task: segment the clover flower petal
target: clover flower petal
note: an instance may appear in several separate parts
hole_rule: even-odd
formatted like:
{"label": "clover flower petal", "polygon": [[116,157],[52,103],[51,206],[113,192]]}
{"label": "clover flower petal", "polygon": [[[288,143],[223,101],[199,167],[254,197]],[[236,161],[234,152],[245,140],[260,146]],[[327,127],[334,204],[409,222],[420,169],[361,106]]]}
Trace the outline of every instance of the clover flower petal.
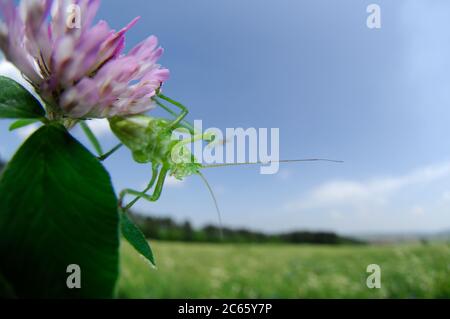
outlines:
{"label": "clover flower petal", "polygon": [[[169,77],[169,71],[157,63],[164,50],[158,46],[158,40],[154,35],[140,43],[127,54],[123,53],[125,45],[125,34],[138,22],[137,17],[119,31],[112,30],[105,21],[94,22],[101,0],[24,0],[16,7],[13,0],[0,0],[0,10],[5,20],[0,25],[0,47],[6,58],[16,66],[33,86],[45,102],[48,110],[56,116],[75,118],[100,118],[143,113],[154,107],[151,98]],[[77,6],[81,18],[79,28],[68,26],[68,6]]]}

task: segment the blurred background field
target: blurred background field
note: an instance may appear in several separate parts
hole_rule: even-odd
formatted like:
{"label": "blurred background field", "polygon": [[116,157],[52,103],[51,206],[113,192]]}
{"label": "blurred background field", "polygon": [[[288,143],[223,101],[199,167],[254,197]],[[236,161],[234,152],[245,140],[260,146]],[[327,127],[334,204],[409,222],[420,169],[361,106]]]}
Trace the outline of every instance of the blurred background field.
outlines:
{"label": "blurred background field", "polygon": [[[121,252],[121,276],[118,287],[119,298],[450,298],[450,244],[440,243],[418,244],[335,246],[273,244],[212,244],[152,242],[152,246],[156,255],[158,270],[154,269],[127,244],[123,244]],[[377,264],[381,266],[382,274],[382,289],[368,289],[366,285],[366,269],[369,264]]]}

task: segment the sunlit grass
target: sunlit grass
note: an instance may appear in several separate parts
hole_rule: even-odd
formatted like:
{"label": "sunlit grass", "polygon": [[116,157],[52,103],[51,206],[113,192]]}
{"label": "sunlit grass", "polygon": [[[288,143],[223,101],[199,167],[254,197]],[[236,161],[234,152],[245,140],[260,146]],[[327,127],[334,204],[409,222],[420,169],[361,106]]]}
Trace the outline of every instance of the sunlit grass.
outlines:
{"label": "sunlit grass", "polygon": [[[125,243],[122,248],[121,278],[119,284],[119,297],[124,298],[450,298],[450,245],[359,246],[333,247],[293,245],[227,245],[168,243],[158,242],[151,244],[157,256],[158,271],[153,269]],[[369,290],[366,285],[366,266],[375,263],[382,267],[382,289]]]}

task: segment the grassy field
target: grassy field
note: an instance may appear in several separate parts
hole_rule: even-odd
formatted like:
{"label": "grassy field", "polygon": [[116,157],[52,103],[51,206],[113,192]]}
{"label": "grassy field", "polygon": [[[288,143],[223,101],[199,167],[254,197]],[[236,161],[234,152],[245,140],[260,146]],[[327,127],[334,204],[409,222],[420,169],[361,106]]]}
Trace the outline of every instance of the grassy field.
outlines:
{"label": "grassy field", "polygon": [[[151,244],[157,256],[158,271],[153,269],[125,243],[122,249],[121,278],[119,284],[119,298],[125,298],[450,298],[450,244],[382,246],[361,246],[331,247],[292,245],[227,245],[168,243],[157,242]],[[382,289],[369,290],[366,285],[366,266],[375,263],[382,267]]]}

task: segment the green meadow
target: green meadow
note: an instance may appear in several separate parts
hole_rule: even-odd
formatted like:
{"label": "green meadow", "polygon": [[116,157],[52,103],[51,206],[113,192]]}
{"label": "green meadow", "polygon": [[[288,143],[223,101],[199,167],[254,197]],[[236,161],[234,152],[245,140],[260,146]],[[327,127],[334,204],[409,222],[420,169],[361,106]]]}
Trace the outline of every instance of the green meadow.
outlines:
{"label": "green meadow", "polygon": [[[429,244],[370,246],[315,246],[299,245],[199,244],[152,242],[152,246],[156,256],[158,269],[154,269],[129,246],[124,244],[121,250],[121,276],[118,287],[119,298],[450,298],[450,244]],[[378,264],[381,268],[382,289],[368,289],[366,283],[367,275],[366,269],[369,264]]]}

